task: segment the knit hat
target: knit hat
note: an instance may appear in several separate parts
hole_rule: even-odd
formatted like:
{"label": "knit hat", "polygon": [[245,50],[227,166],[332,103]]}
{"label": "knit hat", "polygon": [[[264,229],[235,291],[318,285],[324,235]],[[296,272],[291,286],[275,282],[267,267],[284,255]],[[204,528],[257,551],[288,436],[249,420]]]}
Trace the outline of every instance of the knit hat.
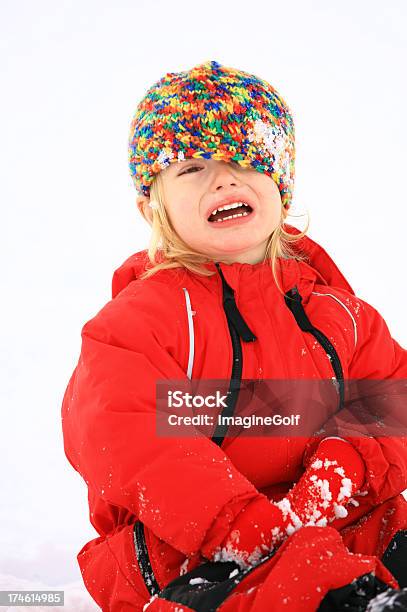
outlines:
{"label": "knit hat", "polygon": [[138,194],[149,196],[149,189],[155,175],[172,163],[192,158],[210,158],[227,162],[236,161],[244,167],[250,166],[272,178],[278,186],[283,204],[287,210],[291,204],[294,182],[295,143],[293,118],[287,105],[274,88],[267,82],[255,76],[239,70],[222,66],[217,61],[210,61],[183,72],[167,74],[151,86],[137,107],[131,123],[128,149],[130,172]]}

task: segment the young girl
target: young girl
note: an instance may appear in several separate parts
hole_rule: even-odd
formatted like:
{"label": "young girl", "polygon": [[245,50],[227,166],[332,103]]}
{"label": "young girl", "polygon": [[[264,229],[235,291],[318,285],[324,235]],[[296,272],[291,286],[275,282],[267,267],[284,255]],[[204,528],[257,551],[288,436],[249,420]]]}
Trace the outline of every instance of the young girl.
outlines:
{"label": "young girl", "polygon": [[[138,193],[137,206],[152,228],[150,248],[130,256],[113,274],[112,298],[82,329],[82,351],[65,393],[62,407],[64,446],[69,461],[87,482],[91,522],[100,536],[86,544],[77,555],[85,585],[102,610],[118,612],[149,610],[299,611],[407,609],[407,503],[401,494],[407,487],[407,438],[362,434],[354,424],[337,429],[347,401],[345,381],[407,379],[407,353],[391,336],[384,320],[373,307],[356,296],[348,282],[322,247],[285,221],[292,201],[295,151],[293,119],[285,102],[271,85],[257,77],[212,61],[179,73],[168,73],[150,88],[138,106],[131,125],[129,152],[130,170]],[[217,426],[209,436],[196,427],[194,435],[159,435],[157,418],[158,381],[224,380],[229,388],[224,415],[236,414],[242,380],[334,381],[335,402],[314,415],[316,435],[265,436],[229,435],[227,426]]]}

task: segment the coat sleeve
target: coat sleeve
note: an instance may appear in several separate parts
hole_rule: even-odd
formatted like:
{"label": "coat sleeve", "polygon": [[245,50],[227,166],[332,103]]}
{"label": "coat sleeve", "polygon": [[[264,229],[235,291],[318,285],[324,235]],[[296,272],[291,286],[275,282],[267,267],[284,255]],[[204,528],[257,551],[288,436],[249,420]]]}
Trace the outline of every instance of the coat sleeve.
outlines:
{"label": "coat sleeve", "polygon": [[82,328],[82,341],[79,359],[64,395],[62,410],[64,449],[69,461],[96,493],[107,503],[130,511],[160,538],[187,556],[195,555],[204,545],[214,548],[226,535],[236,515],[253,499],[264,496],[236,469],[223,450],[199,432],[193,437],[161,437],[156,435],[156,379],[189,380],[171,352],[171,347],[162,346],[150,321],[148,310],[141,309],[136,298],[120,296],[110,302]]}
{"label": "coat sleeve", "polygon": [[[327,435],[335,431],[340,436],[352,443],[362,456],[366,466],[366,486],[361,489],[367,491],[366,501],[373,505],[377,505],[402,492],[407,488],[407,398],[407,353],[392,336],[384,319],[374,307],[360,299],[353,296],[351,301],[347,292],[347,302],[353,309],[355,316],[357,336],[356,345],[348,367],[348,376],[350,383],[352,402],[361,405],[367,416],[373,414],[380,418],[385,425],[384,431],[386,435],[373,435],[373,426],[366,427],[367,434],[363,433],[363,421],[361,426],[356,426],[342,417],[341,412],[325,425],[323,430]],[[305,465],[318,442],[314,439],[308,447],[304,457]]]}

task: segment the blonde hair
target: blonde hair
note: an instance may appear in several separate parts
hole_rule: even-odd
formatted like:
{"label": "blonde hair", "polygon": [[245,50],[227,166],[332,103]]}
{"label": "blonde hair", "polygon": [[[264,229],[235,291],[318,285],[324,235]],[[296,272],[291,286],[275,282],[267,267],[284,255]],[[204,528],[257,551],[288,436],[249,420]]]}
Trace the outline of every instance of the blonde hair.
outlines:
{"label": "blonde hair", "polygon": [[[148,249],[148,256],[152,266],[145,271],[139,278],[147,279],[161,270],[183,267],[194,273],[209,276],[217,273],[206,269],[202,264],[216,261],[208,256],[195,251],[179,237],[172,225],[165,207],[164,190],[161,172],[155,176],[150,188],[150,201],[155,203],[152,214],[152,232]],[[309,214],[306,227],[303,231],[297,234],[287,233],[283,226],[285,219],[288,215],[296,217],[301,215],[292,215],[282,206],[279,224],[270,236],[267,244],[263,261],[269,260],[273,276],[280,292],[284,293],[279,285],[276,273],[276,258],[293,259],[300,261],[309,260],[307,255],[299,249],[293,249],[291,245],[304,237],[309,227]],[[156,254],[160,249],[165,259],[160,263],[156,263]],[[147,217],[143,211],[143,218]]]}

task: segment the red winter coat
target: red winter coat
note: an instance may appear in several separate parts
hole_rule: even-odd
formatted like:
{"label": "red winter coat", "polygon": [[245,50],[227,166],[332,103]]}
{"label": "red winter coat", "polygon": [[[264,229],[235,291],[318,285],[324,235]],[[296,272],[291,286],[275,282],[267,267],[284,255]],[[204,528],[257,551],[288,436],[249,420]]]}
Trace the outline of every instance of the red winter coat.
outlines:
{"label": "red winter coat", "polygon": [[[139,278],[147,260],[146,250],[132,255],[113,273],[112,299],[83,327],[81,354],[65,393],[62,408],[64,447],[69,461],[87,482],[91,523],[100,535],[85,545],[77,556],[87,590],[104,611],[140,610],[153,594],[184,572],[205,561],[201,554],[202,546],[225,535],[236,514],[259,494],[279,500],[303,472],[304,452],[310,452],[315,438],[227,437],[218,445],[203,435],[192,438],[167,438],[155,436],[155,396],[157,379],[231,379],[231,374],[246,379],[367,379],[407,378],[407,352],[392,338],[383,317],[370,305],[358,297],[327,253],[307,236],[295,246],[308,254],[309,263],[279,258],[279,278],[284,292],[296,291],[311,327],[305,330],[278,290],[268,264],[206,264],[217,273],[209,278],[179,269],[165,270],[142,282]],[[358,507],[351,507],[347,519],[337,519],[335,527],[302,529],[287,540],[285,549],[294,551],[310,529],[316,542],[338,530],[351,552],[381,556],[396,530],[407,526],[406,505],[400,494],[407,486],[407,439],[362,437],[350,439],[366,462],[367,494]],[[314,610],[328,589],[336,588],[369,571],[381,572],[380,563],[353,555],[340,564],[339,555],[322,577],[314,567],[295,568],[303,578],[289,578],[298,552],[284,555],[279,549],[280,560],[266,581],[262,567],[263,594],[251,608],[248,594],[241,609],[236,598],[233,610],[264,610],[271,596],[276,610],[284,609],[286,587],[292,610]],[[223,308],[224,287],[235,300],[230,311]],[[387,530],[379,530],[379,523],[387,511]],[[352,527],[362,515],[357,531]]]}

